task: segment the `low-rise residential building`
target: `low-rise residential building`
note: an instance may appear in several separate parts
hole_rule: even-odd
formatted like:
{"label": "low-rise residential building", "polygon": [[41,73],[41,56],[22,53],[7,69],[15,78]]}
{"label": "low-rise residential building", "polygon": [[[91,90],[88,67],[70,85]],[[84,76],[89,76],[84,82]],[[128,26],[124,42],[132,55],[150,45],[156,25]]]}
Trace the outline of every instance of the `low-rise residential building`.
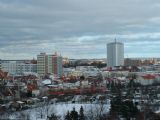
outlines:
{"label": "low-rise residential building", "polygon": [[136,82],[141,84],[142,85],[151,85],[158,80],[159,76],[160,75],[152,74],[141,74],[139,75],[138,75],[135,81]]}
{"label": "low-rise residential building", "polygon": [[77,77],[83,76],[83,72],[81,71],[80,71],[74,70],[76,71],[71,71],[68,75],[68,77],[74,76]]}
{"label": "low-rise residential building", "polygon": [[84,77],[88,77],[93,76],[94,77],[99,75],[100,73],[100,71],[97,67],[93,66],[77,66],[76,69],[77,71],[81,71],[82,72]]}

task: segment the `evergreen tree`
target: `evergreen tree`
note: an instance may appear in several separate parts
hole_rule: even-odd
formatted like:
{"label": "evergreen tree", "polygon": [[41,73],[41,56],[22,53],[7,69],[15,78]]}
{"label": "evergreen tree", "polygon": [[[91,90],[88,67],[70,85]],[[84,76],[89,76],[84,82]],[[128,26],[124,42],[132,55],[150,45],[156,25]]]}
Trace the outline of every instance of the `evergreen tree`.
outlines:
{"label": "evergreen tree", "polygon": [[49,120],[59,120],[60,117],[58,116],[54,113],[53,114],[52,113],[50,117],[49,118],[48,116]]}
{"label": "evergreen tree", "polygon": [[74,107],[70,114],[70,116],[71,120],[78,120],[78,112],[74,110],[76,109]]}
{"label": "evergreen tree", "polygon": [[71,120],[70,116],[70,112],[68,110],[66,117],[65,115],[65,120]]}
{"label": "evergreen tree", "polygon": [[79,120],[85,120],[84,111],[82,106],[81,105],[80,111]]}
{"label": "evergreen tree", "polygon": [[132,118],[136,118],[139,113],[138,109],[137,108],[133,103],[132,101],[121,101],[121,100],[117,98],[117,99],[111,101],[111,112],[114,113],[115,112],[119,114],[120,115],[121,115],[128,120],[128,119]]}

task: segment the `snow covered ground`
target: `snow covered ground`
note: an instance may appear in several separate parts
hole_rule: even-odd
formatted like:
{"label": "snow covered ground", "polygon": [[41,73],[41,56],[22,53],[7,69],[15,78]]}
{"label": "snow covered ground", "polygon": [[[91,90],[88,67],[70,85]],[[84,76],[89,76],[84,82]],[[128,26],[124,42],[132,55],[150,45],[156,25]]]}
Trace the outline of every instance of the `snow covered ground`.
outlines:
{"label": "snow covered ground", "polygon": [[[110,104],[71,104],[61,103],[57,103],[59,104],[54,104],[48,105],[41,107],[36,108],[22,111],[13,113],[11,114],[6,114],[2,116],[1,115],[1,119],[10,119],[10,120],[14,119],[33,120],[45,120],[47,119],[47,115],[49,116],[53,113],[54,113],[59,116],[60,116],[62,120],[63,120],[65,115],[66,115],[67,111],[71,111],[74,107],[76,111],[79,112],[81,105],[84,109],[84,113],[87,114],[95,113],[95,115],[97,114],[104,113],[108,113],[110,108]],[[102,112],[101,110],[102,107]]]}

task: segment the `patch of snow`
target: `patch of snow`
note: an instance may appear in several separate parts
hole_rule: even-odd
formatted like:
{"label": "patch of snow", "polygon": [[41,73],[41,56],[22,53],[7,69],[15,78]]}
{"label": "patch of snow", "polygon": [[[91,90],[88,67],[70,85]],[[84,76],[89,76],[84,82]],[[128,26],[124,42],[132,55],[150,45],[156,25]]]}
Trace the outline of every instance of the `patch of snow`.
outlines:
{"label": "patch of snow", "polygon": [[[98,111],[103,107],[103,111],[104,113],[108,113],[110,109],[110,104],[105,104],[102,106],[101,104],[72,104],[61,103],[60,105],[60,103],[58,104],[44,105],[44,106],[36,108],[25,110],[24,111],[16,112],[11,114],[0,116],[3,119],[20,119],[20,118],[25,116],[26,117],[26,116],[30,118],[32,120],[45,120],[47,119],[47,115],[49,116],[53,113],[54,113],[59,116],[61,116],[62,119],[64,119],[64,117],[67,113],[68,111],[72,111],[74,107],[75,109],[79,114],[79,111],[81,107],[82,106],[84,110],[84,114],[92,113],[91,112],[91,111],[96,114],[98,114]],[[24,116],[22,116],[23,114]],[[24,117],[23,119],[25,119]]]}

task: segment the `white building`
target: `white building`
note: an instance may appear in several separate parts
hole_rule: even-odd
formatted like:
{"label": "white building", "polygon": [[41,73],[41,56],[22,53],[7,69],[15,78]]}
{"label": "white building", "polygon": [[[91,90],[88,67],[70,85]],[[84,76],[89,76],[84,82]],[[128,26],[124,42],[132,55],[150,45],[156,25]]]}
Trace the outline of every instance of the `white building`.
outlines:
{"label": "white building", "polygon": [[122,66],[124,65],[124,44],[119,42],[115,42],[117,41],[110,43],[107,44],[107,67]]}
{"label": "white building", "polygon": [[90,76],[94,77],[99,75],[100,73],[100,71],[97,67],[93,66],[77,66],[76,69],[76,71],[81,71],[85,77],[90,77],[88,76],[92,77]]}
{"label": "white building", "polygon": [[32,74],[32,72],[36,73],[37,71],[37,65],[30,62],[32,61],[29,60],[1,60],[1,70],[9,73],[9,75],[22,75],[26,72],[31,72]]}
{"label": "white building", "polygon": [[10,61],[4,60],[6,61],[1,61],[1,70],[7,72],[11,75],[16,75],[16,61]]}
{"label": "white building", "polygon": [[16,71],[17,75],[23,75],[25,73],[36,73],[37,71],[37,64],[28,63],[30,64],[22,63],[18,63],[16,66]]}

